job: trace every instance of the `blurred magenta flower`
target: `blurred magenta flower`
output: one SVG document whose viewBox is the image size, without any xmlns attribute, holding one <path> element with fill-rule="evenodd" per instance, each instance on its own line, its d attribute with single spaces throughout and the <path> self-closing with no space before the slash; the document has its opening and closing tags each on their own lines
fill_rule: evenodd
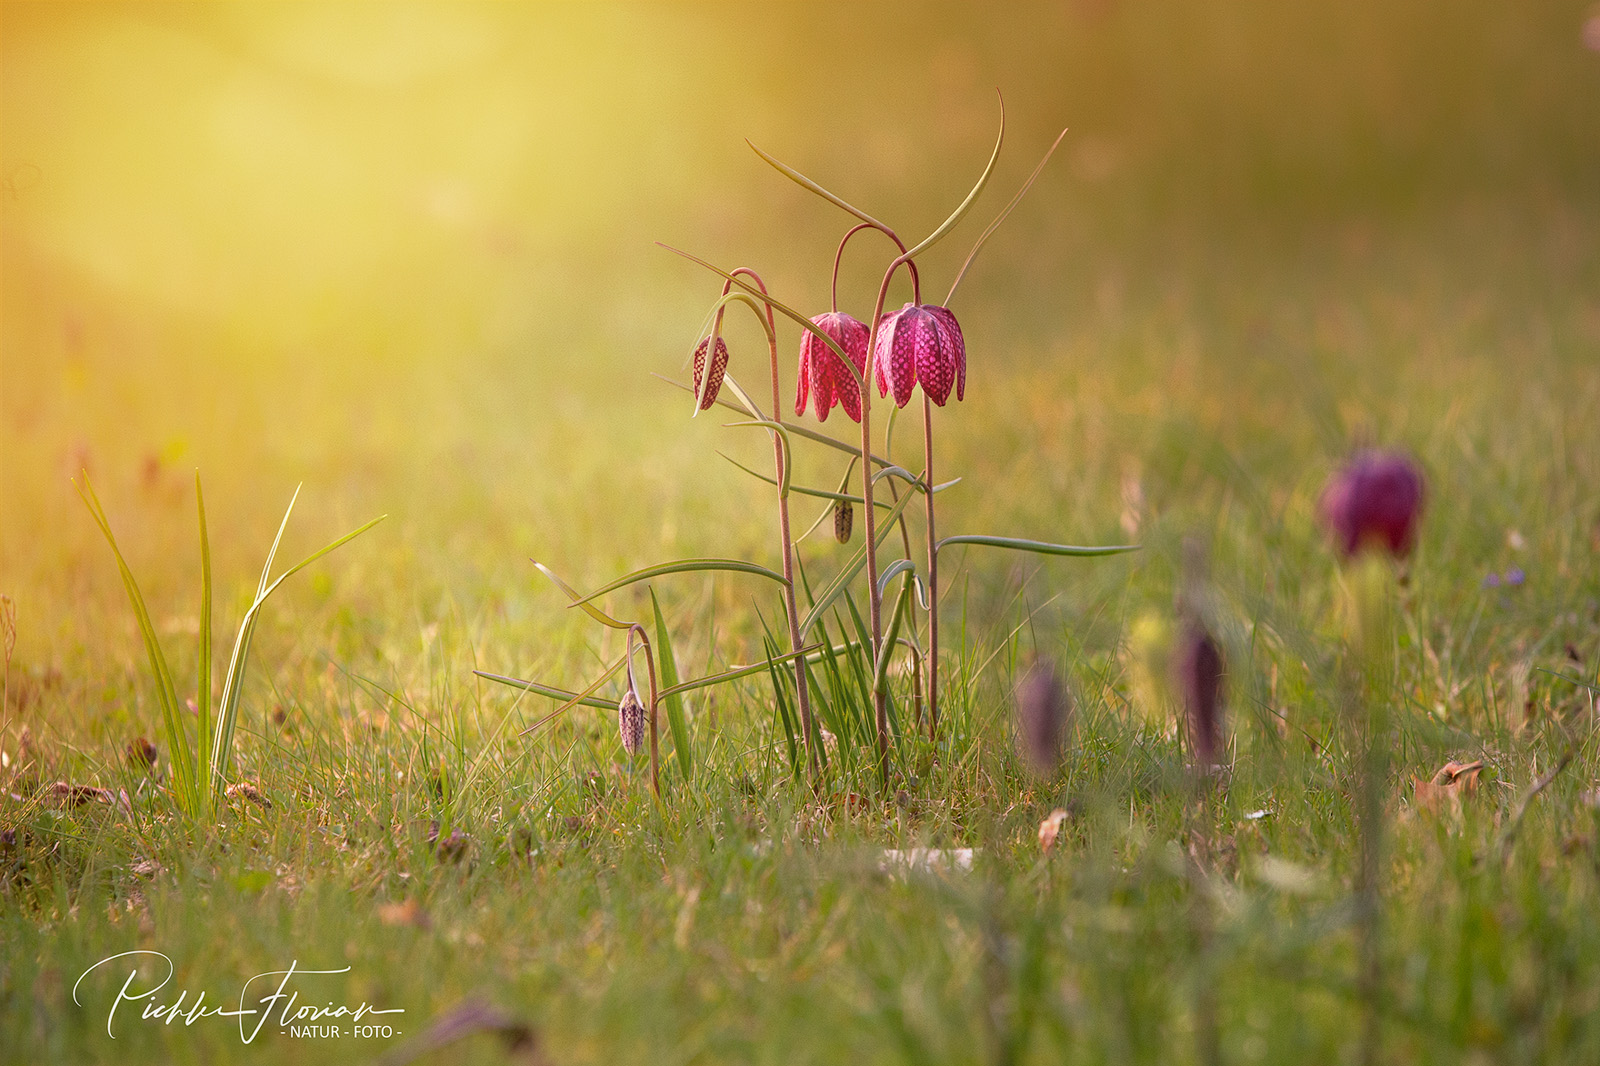
<svg viewBox="0 0 1600 1066">
<path fill-rule="evenodd" d="M 706 377 L 706 359 L 710 338 L 702 339 L 696 349 L 693 358 L 693 382 L 700 410 L 708 410 L 715 401 L 721 386 L 729 359 L 729 350 L 720 335 L 716 340 L 712 354 L 709 376 Z M 702 377 L 707 378 L 702 391 Z"/>
<path fill-rule="evenodd" d="M 814 396 L 814 410 L 819 421 L 824 421 L 836 401 L 853 422 L 861 422 L 861 400 L 858 385 L 838 355 L 813 333 L 808 330 L 803 332 L 800 351 L 795 414 L 803 415 L 809 396 Z M 835 311 L 815 316 L 811 321 L 849 356 L 858 373 L 864 373 L 870 331 L 866 325 L 848 314 Z"/>
<path fill-rule="evenodd" d="M 1182 700 L 1189 737 L 1198 766 L 1205 768 L 1220 765 L 1223 748 L 1222 708 L 1225 667 L 1220 648 L 1205 629 L 1191 620 L 1185 626 L 1173 663 L 1175 685 Z"/>
<path fill-rule="evenodd" d="M 963 399 L 966 362 L 964 339 L 954 315 L 946 308 L 934 305 L 916 305 L 908 303 L 898 311 L 886 315 L 880 324 L 874 360 L 880 395 L 888 395 L 892 389 L 896 406 L 903 407 L 910 399 L 914 386 L 920 382 L 926 394 L 936 405 L 944 406 L 954 386 L 958 400 Z"/>
<path fill-rule="evenodd" d="M 1418 522 L 1424 505 L 1425 487 L 1421 472 L 1409 457 L 1393 453 L 1364 452 L 1356 455 L 1349 464 L 1330 480 L 1319 502 L 1319 517 L 1342 554 L 1349 557 L 1372 545 L 1400 558 L 1408 555 L 1414 546 Z"/>
</svg>

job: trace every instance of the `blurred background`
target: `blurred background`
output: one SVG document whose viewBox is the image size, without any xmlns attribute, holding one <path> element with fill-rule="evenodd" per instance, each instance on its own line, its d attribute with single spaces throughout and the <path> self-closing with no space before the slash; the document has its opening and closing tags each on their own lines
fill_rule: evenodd
<svg viewBox="0 0 1600 1066">
<path fill-rule="evenodd" d="M 1085 542 L 1145 536 L 1165 509 L 1208 514 L 1242 499 L 1265 524 L 1302 521 L 1330 459 L 1361 436 L 1404 442 L 1428 456 L 1442 485 L 1494 464 L 1492 423 L 1548 420 L 1551 455 L 1599 450 L 1600 10 L 1586 0 L 1079 1 L 1011 4 L 20 3 L 0 7 L 0 586 L 22 605 L 23 655 L 62 662 L 103 642 L 84 603 L 104 599 L 130 635 L 109 558 L 68 479 L 87 468 L 154 601 L 193 595 L 192 471 L 206 476 L 218 571 L 245 585 L 295 484 L 306 482 L 291 546 L 308 548 L 381 511 L 393 519 L 329 569 L 408 626 L 457 608 L 561 617 L 546 594 L 522 609 L 532 553 L 587 581 L 683 552 L 762 555 L 772 538 L 744 480 L 712 448 L 764 455 L 765 444 L 699 419 L 654 374 L 681 377 L 716 280 L 653 242 L 760 269 L 776 294 L 808 310 L 824 310 L 833 249 L 849 220 L 771 171 L 743 143 L 747 137 L 918 240 L 945 216 L 982 170 L 1005 98 L 1008 142 L 997 175 L 971 220 L 926 259 L 929 297 L 939 301 L 972 241 L 1066 126 L 1063 148 L 956 296 L 971 356 L 968 402 L 947 415 L 947 468 L 980 483 L 945 523 Z M 840 303 L 865 318 L 885 250 L 861 240 L 846 259 Z M 766 392 L 759 336 L 742 320 L 730 328 L 735 374 Z M 1501 536 L 1504 516 L 1487 515 L 1485 544 Z"/>
</svg>

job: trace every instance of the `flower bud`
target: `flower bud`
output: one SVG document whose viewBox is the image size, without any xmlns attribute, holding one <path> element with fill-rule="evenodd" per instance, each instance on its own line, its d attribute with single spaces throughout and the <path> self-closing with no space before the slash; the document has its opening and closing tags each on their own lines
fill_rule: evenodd
<svg viewBox="0 0 1600 1066">
<path fill-rule="evenodd" d="M 699 410 L 708 410 L 715 402 L 721 386 L 729 359 L 729 350 L 720 335 L 711 349 L 709 376 L 706 376 L 706 357 L 710 343 L 710 337 L 701 340 L 695 351 L 693 359 L 693 382 Z M 705 377 L 705 384 L 702 390 L 702 377 Z"/>
<path fill-rule="evenodd" d="M 1366 452 L 1359 454 L 1327 484 L 1318 505 L 1319 518 L 1341 554 L 1347 558 L 1374 546 L 1399 558 L 1408 555 L 1414 547 L 1418 523 L 1425 502 L 1425 483 L 1414 461 L 1403 455 Z"/>
<path fill-rule="evenodd" d="M 837 541 L 841 544 L 847 544 L 851 538 L 853 526 L 853 503 L 848 500 L 840 500 L 835 503 L 834 512 L 834 531 Z"/>
<path fill-rule="evenodd" d="M 618 717 L 619 731 L 624 749 L 630 756 L 634 755 L 643 744 L 645 733 L 645 713 L 636 691 L 630 688 L 624 695 L 619 705 Z"/>
</svg>

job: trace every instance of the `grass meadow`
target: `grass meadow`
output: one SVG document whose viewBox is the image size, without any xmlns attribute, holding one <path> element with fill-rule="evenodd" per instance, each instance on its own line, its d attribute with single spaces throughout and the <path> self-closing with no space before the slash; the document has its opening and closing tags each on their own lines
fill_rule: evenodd
<svg viewBox="0 0 1600 1066">
<path fill-rule="evenodd" d="M 1385 706 L 1377 1062 L 1458 1064 L 1600 1061 L 1600 183 L 1600 11 L 1580 2 L 1147 3 L 1083 0 L 979 14 L 962 6 L 30 4 L 0 6 L 0 588 L 14 611 L 0 734 L 0 1060 L 7 1062 L 1346 1063 L 1362 1058 L 1358 709 Z M 584 617 L 530 559 L 585 591 L 658 561 L 716 555 L 778 567 L 772 490 L 717 454 L 770 473 L 772 443 L 719 408 L 690 419 L 689 356 L 721 280 L 655 245 L 760 270 L 775 296 L 810 313 L 826 307 L 833 251 L 850 218 L 781 177 L 741 143 L 747 137 L 920 241 L 968 191 L 991 150 L 1004 91 L 1007 145 L 974 214 L 918 263 L 933 300 L 1063 126 L 1063 146 L 956 293 L 970 363 L 965 400 L 936 411 L 940 530 L 1141 549 L 1087 560 L 956 546 L 940 558 L 940 732 L 917 732 L 910 672 L 890 667 L 895 733 L 887 781 L 879 776 L 854 666 L 816 673 L 836 733 L 827 774 L 812 782 L 791 760 L 790 691 L 768 671 L 686 694 L 681 742 L 662 724 L 661 798 L 619 741 L 616 711 L 578 705 L 525 737 L 559 703 L 480 678 L 475 669 L 582 691 L 623 653 L 623 636 Z M 203 478 L 213 593 L 210 687 L 216 690 L 285 505 L 302 485 L 274 573 L 379 514 L 387 520 L 288 580 L 259 613 L 231 749 L 233 791 L 196 819 L 180 809 L 156 681 L 113 554 L 73 487 L 87 471 L 142 593 L 181 700 L 200 694 L 201 563 L 193 477 Z M 1408 451 L 1428 480 L 1419 544 L 1387 584 L 1393 623 L 1377 682 L 1353 683 L 1343 570 L 1316 518 L 1323 484 L 1362 445 Z M 770 581 L 694 571 L 608 594 L 605 611 L 655 630 L 652 590 L 682 678 L 763 661 L 785 611 Z M 1207 616 L 1226 659 L 1227 773 L 1196 801 L 1177 705 L 1141 636 L 1173 620 L 1187 542 L 1204 545 Z M 274 1018 L 249 1042 L 231 1017 L 183 1018 L 196 1001 L 237 1008 L 251 979 L 294 965 L 299 1003 L 404 1011 L 358 1020 L 393 1034 L 295 1034 Z M 1055 664 L 1074 708 L 1059 767 L 1035 774 L 1016 748 L 1016 684 L 1037 660 Z M 841 306 L 867 318 L 889 247 L 853 241 L 839 280 Z M 765 396 L 764 336 L 737 307 L 726 321 L 733 377 Z M 861 545 L 822 525 L 797 550 L 813 592 Z M 877 400 L 874 448 L 918 470 L 920 422 L 906 416 L 886 444 Z M 793 484 L 836 487 L 843 453 L 799 448 Z M 1428 787 L 1442 765 L 1482 761 L 1475 789 Z M 799 329 L 778 321 L 784 392 L 791 398 Z M 835 642 L 857 629 L 843 600 L 823 623 Z M 824 501 L 792 496 L 798 534 Z M 848 443 L 856 427 L 837 412 L 819 428 Z M 1039 824 L 1059 808 L 1060 836 L 1045 850 Z M 140 1017 L 187 991 L 177 1018 Z"/>
</svg>

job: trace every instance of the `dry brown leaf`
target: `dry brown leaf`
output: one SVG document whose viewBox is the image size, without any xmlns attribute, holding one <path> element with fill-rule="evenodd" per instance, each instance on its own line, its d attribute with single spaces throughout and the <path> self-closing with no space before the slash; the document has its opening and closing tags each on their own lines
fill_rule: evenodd
<svg viewBox="0 0 1600 1066">
<path fill-rule="evenodd" d="M 1041 822 L 1038 831 L 1038 839 L 1041 850 L 1047 853 L 1052 849 L 1068 817 L 1068 811 L 1057 807 Z"/>
<path fill-rule="evenodd" d="M 270 809 L 273 805 L 269 798 L 256 786 L 248 782 L 240 782 L 227 786 L 225 791 L 226 798 L 235 799 L 241 797 L 265 809 Z"/>
<path fill-rule="evenodd" d="M 55 805 L 75 808 L 85 803 L 96 800 L 109 804 L 115 802 L 114 794 L 108 789 L 92 786 L 71 784 L 63 781 L 57 781 L 48 786 L 47 792 Z"/>
</svg>

